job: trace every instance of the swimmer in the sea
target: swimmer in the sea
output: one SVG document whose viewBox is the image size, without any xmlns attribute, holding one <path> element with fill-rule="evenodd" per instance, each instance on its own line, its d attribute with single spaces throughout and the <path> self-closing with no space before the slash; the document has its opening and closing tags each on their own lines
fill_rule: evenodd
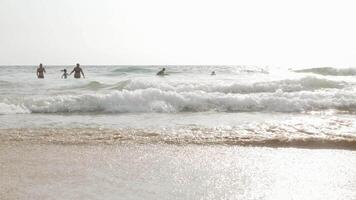
<svg viewBox="0 0 356 200">
<path fill-rule="evenodd" d="M 211 75 L 214 76 L 212 75 L 216 75 L 215 71 L 212 71 Z"/>
<path fill-rule="evenodd" d="M 161 76 L 167 75 L 165 73 L 165 68 L 163 68 L 163 69 L 159 71 L 156 75 Z"/>
<path fill-rule="evenodd" d="M 76 64 L 76 66 L 69 75 L 71 75 L 74 71 L 74 78 L 78 79 L 81 78 L 81 74 L 82 75 L 84 79 L 85 77 L 83 71 L 79 64 L 80 63 Z"/>
<path fill-rule="evenodd" d="M 67 78 L 69 74 L 68 74 L 66 69 L 60 71 L 64 72 L 63 73 L 61 77 L 63 80 L 63 78 L 66 79 L 67 79 Z"/>
<path fill-rule="evenodd" d="M 44 73 L 46 73 L 46 71 L 42 64 L 42 62 L 37 69 L 37 76 L 39 79 L 43 79 L 44 77 Z"/>
</svg>

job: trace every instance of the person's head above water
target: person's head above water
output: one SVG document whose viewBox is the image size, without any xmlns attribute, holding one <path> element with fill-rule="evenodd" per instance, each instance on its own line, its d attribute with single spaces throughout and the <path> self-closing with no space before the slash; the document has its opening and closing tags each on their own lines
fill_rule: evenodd
<svg viewBox="0 0 356 200">
<path fill-rule="evenodd" d="M 43 67 L 42 63 L 40 63 L 39 66 L 41 69 Z"/>
<path fill-rule="evenodd" d="M 67 70 L 65 69 L 62 71 L 67 72 Z"/>
<path fill-rule="evenodd" d="M 155 75 L 157 75 L 161 76 L 166 75 L 165 72 L 165 68 L 163 68 Z"/>
<path fill-rule="evenodd" d="M 80 67 L 80 64 L 78 63 L 77 62 L 76 67 Z"/>
</svg>

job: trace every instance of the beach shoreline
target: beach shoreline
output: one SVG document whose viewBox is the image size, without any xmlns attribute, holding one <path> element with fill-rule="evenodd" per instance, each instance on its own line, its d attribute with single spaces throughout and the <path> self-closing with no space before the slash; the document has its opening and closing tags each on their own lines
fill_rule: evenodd
<svg viewBox="0 0 356 200">
<path fill-rule="evenodd" d="M 287 148 L 318 149 L 335 149 L 356 151 L 356 137 L 348 135 L 328 136 L 312 136 L 308 134 L 298 135 L 295 132 L 296 137 L 284 137 L 280 135 L 268 136 L 264 135 L 242 134 L 235 132 L 227 134 L 227 130 L 215 129 L 205 129 L 185 130 L 185 135 L 181 129 L 179 133 L 172 134 L 168 131 L 177 131 L 168 129 L 163 132 L 159 129 L 135 129 L 131 128 L 127 129 L 91 128 L 34 128 L 32 129 L 26 128 L 20 129 L 0 129 L 0 142 L 3 144 L 42 144 L 65 145 L 106 145 L 129 144 L 143 144 L 182 145 L 214 146 L 212 145 L 227 146 L 254 147 Z"/>
</svg>

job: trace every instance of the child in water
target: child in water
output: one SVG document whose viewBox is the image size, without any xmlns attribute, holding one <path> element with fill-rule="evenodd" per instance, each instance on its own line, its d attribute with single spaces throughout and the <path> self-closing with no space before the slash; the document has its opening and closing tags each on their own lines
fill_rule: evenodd
<svg viewBox="0 0 356 200">
<path fill-rule="evenodd" d="M 68 74 L 66 69 L 62 70 L 60 70 L 64 72 L 62 76 L 61 75 L 62 80 L 63 78 L 66 79 L 67 79 L 67 78 L 69 74 Z"/>
</svg>

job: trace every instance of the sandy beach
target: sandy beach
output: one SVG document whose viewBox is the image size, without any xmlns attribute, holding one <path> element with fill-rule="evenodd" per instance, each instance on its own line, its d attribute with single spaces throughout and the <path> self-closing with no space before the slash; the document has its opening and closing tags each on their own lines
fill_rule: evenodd
<svg viewBox="0 0 356 200">
<path fill-rule="evenodd" d="M 0 145 L 0 199 L 356 199 L 356 152 L 344 150 L 247 147 L 218 145 L 183 145 L 126 143 L 111 145 L 89 145 L 34 144 L 19 142 L 11 142 Z"/>
</svg>

